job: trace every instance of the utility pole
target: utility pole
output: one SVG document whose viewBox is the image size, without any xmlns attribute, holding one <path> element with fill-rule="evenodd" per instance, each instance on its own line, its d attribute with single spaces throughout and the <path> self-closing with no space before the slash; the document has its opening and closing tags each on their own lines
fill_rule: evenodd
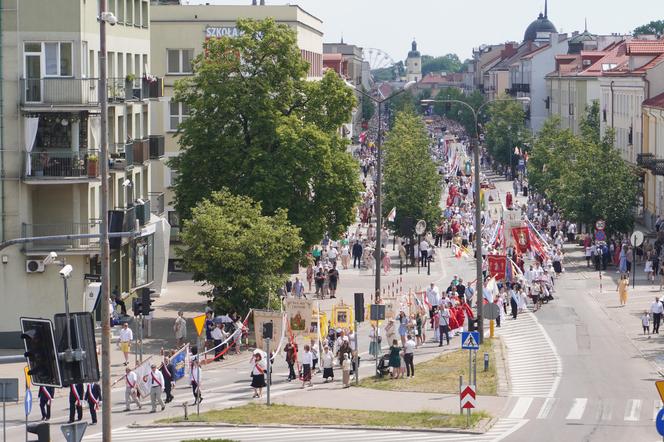
<svg viewBox="0 0 664 442">
<path fill-rule="evenodd" d="M 111 433 L 112 429 L 111 418 L 111 385 L 110 372 L 111 368 L 110 353 L 110 338 L 111 334 L 109 301 L 110 287 L 110 257 L 108 229 L 108 199 L 109 195 L 108 182 L 108 143 L 107 122 L 108 108 L 107 85 L 107 57 L 106 34 L 106 0 L 100 0 L 99 21 L 100 31 L 99 78 L 100 126 L 100 148 L 101 196 L 100 200 L 101 222 L 100 228 L 101 270 L 101 320 L 102 324 L 101 347 L 101 363 L 102 397 L 107 400 L 102 407 L 102 442 L 111 442 Z"/>
</svg>

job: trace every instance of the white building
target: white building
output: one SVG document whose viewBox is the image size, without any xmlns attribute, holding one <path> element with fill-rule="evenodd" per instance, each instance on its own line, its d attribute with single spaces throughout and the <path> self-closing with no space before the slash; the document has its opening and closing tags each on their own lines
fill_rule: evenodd
<svg viewBox="0 0 664 442">
<path fill-rule="evenodd" d="M 420 52 L 417 49 L 417 42 L 413 40 L 411 51 L 409 51 L 406 61 L 406 82 L 419 82 L 422 78 L 422 61 Z"/>
</svg>

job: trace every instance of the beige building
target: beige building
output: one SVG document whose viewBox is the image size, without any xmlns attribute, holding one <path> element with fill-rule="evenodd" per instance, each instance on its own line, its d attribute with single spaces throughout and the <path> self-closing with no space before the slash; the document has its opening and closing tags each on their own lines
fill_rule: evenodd
<svg viewBox="0 0 664 442">
<path fill-rule="evenodd" d="M 654 227 L 657 216 L 664 215 L 664 92 L 644 102 L 642 108 L 643 140 L 642 154 L 637 162 L 647 170 L 644 182 L 644 221 L 647 226 Z"/>
<path fill-rule="evenodd" d="M 175 133 L 180 122 L 187 117 L 188 111 L 184 105 L 170 102 L 176 80 L 192 75 L 191 60 L 201 52 L 205 39 L 237 35 L 236 21 L 241 18 L 261 19 L 272 18 L 278 23 L 287 24 L 297 32 L 297 43 L 301 51 L 302 57 L 310 63 L 309 78 L 317 79 L 322 77 L 323 63 L 323 40 L 322 21 L 295 5 L 241 6 L 213 5 L 183 5 L 177 4 L 153 5 L 151 9 L 151 63 L 153 74 L 164 79 L 164 95 L 155 111 L 151 124 L 154 133 L 165 133 L 165 157 L 159 166 L 152 169 L 152 186 L 166 193 L 166 209 L 172 232 L 171 240 L 177 244 L 179 229 L 179 221 L 173 206 L 173 195 L 170 190 L 173 174 L 166 164 L 166 160 L 178 154 L 179 148 Z M 179 263 L 177 259 L 171 259 L 171 270 L 179 270 Z"/>
<path fill-rule="evenodd" d="M 150 136 L 150 98 L 160 96 L 160 83 L 150 75 L 149 4 L 147 0 L 109 0 L 108 7 L 118 18 L 118 24 L 108 28 L 108 92 L 110 103 L 108 119 L 109 144 L 112 155 L 108 196 L 100 195 L 99 154 L 100 139 L 98 2 L 90 0 L 11 0 L 3 2 L 0 88 L 3 108 L 0 125 L 0 184 L 1 241 L 24 237 L 88 233 L 98 233 L 101 217 L 108 216 L 115 231 L 140 230 L 138 238 L 113 241 L 111 260 L 111 289 L 130 295 L 139 288 L 149 286 L 159 291 L 165 283 L 168 246 L 167 224 L 159 215 L 163 213 L 163 196 L 151 192 L 151 170 L 163 148 L 163 138 Z M 0 312 L 0 346 L 19 344 L 19 315 L 52 318 L 54 313 L 64 311 L 62 283 L 56 266 L 43 266 L 43 258 L 52 250 L 74 268 L 69 284 L 70 306 L 74 312 L 93 308 L 85 294 L 90 280 L 100 273 L 99 239 L 28 243 L 7 247 L 0 251 L 0 295 L 2 302 L 12 306 Z M 101 197 L 108 198 L 110 214 L 99 213 Z"/>
</svg>

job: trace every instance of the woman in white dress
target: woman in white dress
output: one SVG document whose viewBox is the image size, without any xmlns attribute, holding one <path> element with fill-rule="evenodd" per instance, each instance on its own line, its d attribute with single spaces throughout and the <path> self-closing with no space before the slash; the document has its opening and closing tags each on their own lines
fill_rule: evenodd
<svg viewBox="0 0 664 442">
<path fill-rule="evenodd" d="M 518 295 L 519 295 L 518 309 L 519 313 L 521 313 L 527 310 L 527 305 L 528 299 L 525 290 L 521 287 L 520 287 Z"/>
</svg>

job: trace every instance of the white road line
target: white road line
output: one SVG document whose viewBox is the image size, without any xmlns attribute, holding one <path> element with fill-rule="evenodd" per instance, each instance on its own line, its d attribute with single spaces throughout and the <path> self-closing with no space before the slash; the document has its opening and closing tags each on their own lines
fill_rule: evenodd
<svg viewBox="0 0 664 442">
<path fill-rule="evenodd" d="M 607 400 L 602 400 L 599 407 L 598 406 L 597 415 L 597 420 L 606 421 L 610 421 L 612 418 L 612 408 L 610 402 Z"/>
<path fill-rule="evenodd" d="M 637 399 L 631 399 L 627 404 L 625 409 L 625 413 L 624 420 L 626 421 L 630 421 L 634 422 L 639 420 L 642 400 Z"/>
<path fill-rule="evenodd" d="M 576 398 L 571 408 L 566 417 L 567 420 L 580 420 L 583 416 L 588 400 L 587 398 Z"/>
<path fill-rule="evenodd" d="M 657 399 L 658 400 L 654 400 L 653 413 L 652 417 L 652 421 L 656 421 L 657 415 L 659 411 L 660 408 L 662 408 L 662 404 L 663 405 L 661 400 Z"/>
<path fill-rule="evenodd" d="M 537 416 L 537 419 L 546 419 L 549 415 L 554 406 L 557 399 L 555 398 L 547 398 L 544 402 Z"/>
<path fill-rule="evenodd" d="M 517 400 L 517 402 L 509 415 L 509 419 L 523 419 L 531 405 L 533 401 L 533 397 L 522 397 Z"/>
</svg>

